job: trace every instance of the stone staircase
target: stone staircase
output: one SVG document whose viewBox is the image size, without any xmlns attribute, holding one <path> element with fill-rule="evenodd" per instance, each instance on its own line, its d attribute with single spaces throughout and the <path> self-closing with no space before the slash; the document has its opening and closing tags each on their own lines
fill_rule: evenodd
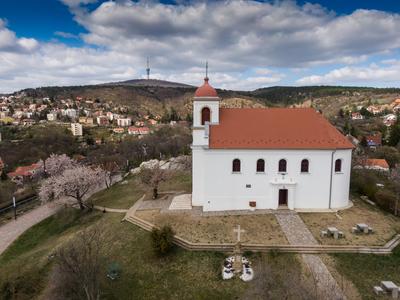
<svg viewBox="0 0 400 300">
<path fill-rule="evenodd" d="M 169 207 L 169 210 L 190 210 L 192 209 L 191 200 L 191 194 L 181 194 L 183 195 L 178 195 L 173 198 L 171 203 Z"/>
</svg>

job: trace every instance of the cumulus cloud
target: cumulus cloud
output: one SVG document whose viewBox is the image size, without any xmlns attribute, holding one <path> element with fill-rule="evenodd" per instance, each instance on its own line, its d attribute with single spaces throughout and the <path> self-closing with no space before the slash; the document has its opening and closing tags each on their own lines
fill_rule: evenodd
<svg viewBox="0 0 400 300">
<path fill-rule="evenodd" d="M 314 4 L 297 5 L 294 1 L 259 2 L 255 1 L 176 1 L 178 5 L 161 4 L 154 1 L 135 1 L 127 0 L 103 2 L 95 7 L 91 6 L 97 0 L 59 0 L 68 6 L 74 18 L 86 31 L 79 36 L 85 43 L 83 47 L 77 48 L 61 44 L 56 41 L 45 43 L 26 37 L 19 37 L 7 27 L 4 21 L 0 19 L 0 91 L 45 85 L 80 84 L 94 83 L 129 79 L 144 73 L 146 57 L 150 57 L 153 78 L 172 80 L 198 85 L 204 76 L 203 62 L 209 60 L 211 81 L 217 87 L 235 89 L 250 89 L 280 83 L 284 80 L 292 80 L 302 74 L 296 84 L 315 84 L 335 81 L 340 79 L 347 82 L 358 73 L 358 80 L 384 80 L 384 76 L 395 76 L 396 66 L 382 63 L 379 67 L 368 66 L 360 67 L 376 55 L 385 55 L 388 61 L 400 47 L 400 15 L 376 10 L 357 10 L 347 15 L 340 15 Z M 304 76 L 320 66 L 326 67 L 338 64 L 348 65 L 323 75 Z M 54 35 L 66 38 L 77 38 L 72 34 L 58 30 Z"/>
<path fill-rule="evenodd" d="M 379 82 L 381 86 L 397 86 L 400 76 L 400 61 L 396 60 L 392 60 L 388 61 L 383 61 L 381 65 L 374 64 L 364 67 L 349 66 L 336 69 L 322 75 L 313 75 L 304 77 L 297 80 L 297 84 L 302 85 L 317 85 L 346 84 L 357 84 L 366 85 L 372 82 Z"/>
<path fill-rule="evenodd" d="M 277 2 L 273 4 L 250 1 L 231 1 L 205 2 L 189 5 L 168 5 L 126 1 L 124 2 L 105 2 L 93 11 L 77 17 L 77 21 L 89 31 L 83 37 L 87 43 L 144 56 L 149 55 L 158 59 L 158 63 L 166 67 L 177 65 L 186 65 L 207 57 L 212 64 L 220 69 L 228 69 L 259 66 L 290 67 L 304 67 L 327 63 L 355 63 L 365 60 L 366 56 L 400 47 L 400 36 L 397 31 L 400 26 L 400 15 L 370 10 L 358 10 L 349 15 L 337 16 L 318 5 L 307 4 L 301 7 L 290 1 Z"/>
<path fill-rule="evenodd" d="M 38 43 L 35 39 L 29 38 L 17 38 L 16 34 L 8 29 L 4 20 L 0 19 L 0 52 L 30 52 L 34 50 L 38 47 Z"/>
</svg>

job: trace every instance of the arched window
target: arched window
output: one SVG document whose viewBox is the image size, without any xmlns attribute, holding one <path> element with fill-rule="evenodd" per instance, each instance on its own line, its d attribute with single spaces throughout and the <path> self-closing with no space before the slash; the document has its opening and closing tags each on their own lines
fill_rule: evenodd
<svg viewBox="0 0 400 300">
<path fill-rule="evenodd" d="M 278 171 L 284 173 L 286 173 L 287 169 L 287 163 L 285 159 L 281 159 L 279 162 Z"/>
<path fill-rule="evenodd" d="M 257 162 L 256 168 L 256 172 L 265 172 L 265 163 L 264 159 L 258 159 Z"/>
<path fill-rule="evenodd" d="M 335 162 L 335 172 L 341 172 L 342 168 L 342 161 L 341 159 L 337 159 Z"/>
<path fill-rule="evenodd" d="M 239 159 L 234 159 L 232 163 L 232 172 L 240 172 L 241 170 L 241 163 Z"/>
<path fill-rule="evenodd" d="M 206 121 L 207 122 L 210 122 L 210 115 L 211 113 L 209 108 L 208 107 L 204 107 L 203 109 L 202 107 L 201 114 L 201 125 L 204 125 Z"/>
<path fill-rule="evenodd" d="M 309 163 L 308 159 L 303 159 L 301 162 L 301 172 L 304 173 L 308 173 L 309 171 Z"/>
</svg>

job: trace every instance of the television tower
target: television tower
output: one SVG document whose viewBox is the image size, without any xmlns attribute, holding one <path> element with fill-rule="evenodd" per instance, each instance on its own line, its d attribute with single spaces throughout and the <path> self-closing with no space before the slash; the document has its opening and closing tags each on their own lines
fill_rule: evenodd
<svg viewBox="0 0 400 300">
<path fill-rule="evenodd" d="M 150 78 L 150 70 L 149 59 L 147 56 L 147 66 L 146 70 L 147 74 L 147 80 L 151 79 Z"/>
</svg>

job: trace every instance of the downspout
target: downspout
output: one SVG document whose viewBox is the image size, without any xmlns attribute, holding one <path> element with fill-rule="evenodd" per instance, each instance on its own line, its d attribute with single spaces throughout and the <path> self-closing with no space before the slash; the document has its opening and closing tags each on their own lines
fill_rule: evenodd
<svg viewBox="0 0 400 300">
<path fill-rule="evenodd" d="M 331 154 L 331 163 L 330 180 L 329 197 L 329 209 L 331 209 L 332 192 L 333 175 L 333 161 L 334 155 L 336 151 L 337 150 L 333 150 Z"/>
</svg>

